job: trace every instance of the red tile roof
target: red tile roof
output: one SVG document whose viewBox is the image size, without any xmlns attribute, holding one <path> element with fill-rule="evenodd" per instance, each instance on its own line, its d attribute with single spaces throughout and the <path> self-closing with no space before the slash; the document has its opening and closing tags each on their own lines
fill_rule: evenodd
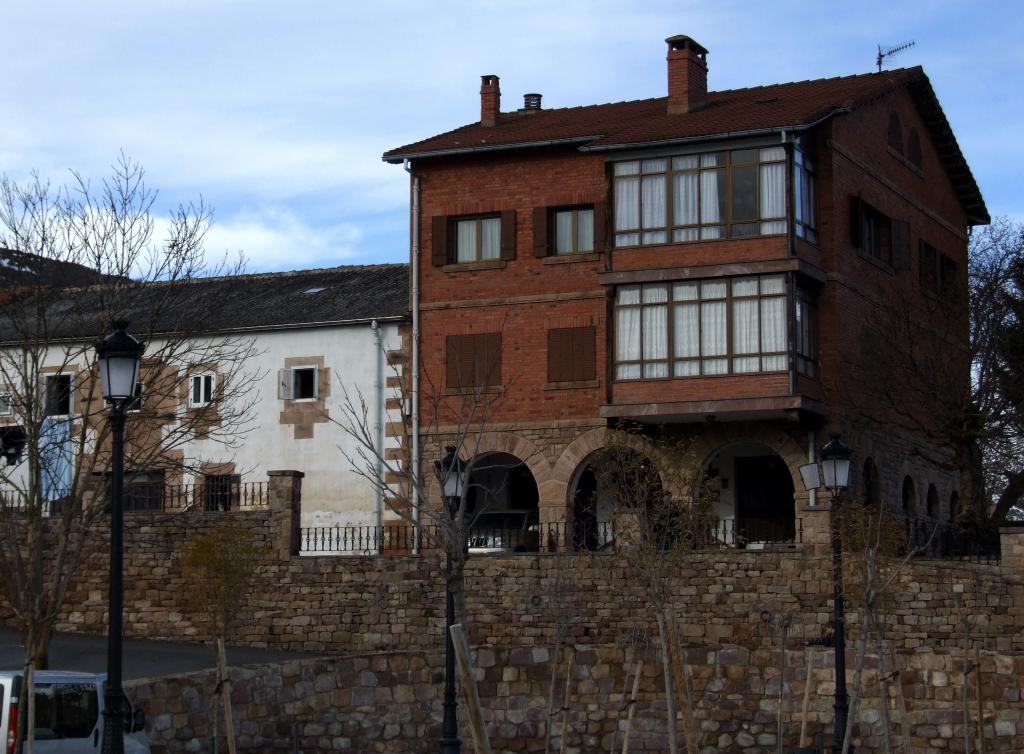
<svg viewBox="0 0 1024 754">
<path fill-rule="evenodd" d="M 682 115 L 669 115 L 666 97 L 580 107 L 502 113 L 497 126 L 484 126 L 476 123 L 386 152 L 383 159 L 397 163 L 403 159 L 472 151 L 484 151 L 551 142 L 585 142 L 588 149 L 642 146 L 653 143 L 753 132 L 808 125 L 842 108 L 853 107 L 924 75 L 920 67 L 886 72 L 798 82 L 708 93 L 707 105 Z"/>
<path fill-rule="evenodd" d="M 686 114 L 669 115 L 666 97 L 570 108 L 546 109 L 502 113 L 496 126 L 484 126 L 477 122 L 384 153 L 383 159 L 389 162 L 559 144 L 576 144 L 581 151 L 607 151 L 789 129 L 800 129 L 873 100 L 897 88 L 906 86 L 920 107 L 970 220 L 978 224 L 990 221 L 984 202 L 926 75 L 920 67 L 707 93 L 707 104 Z"/>
</svg>

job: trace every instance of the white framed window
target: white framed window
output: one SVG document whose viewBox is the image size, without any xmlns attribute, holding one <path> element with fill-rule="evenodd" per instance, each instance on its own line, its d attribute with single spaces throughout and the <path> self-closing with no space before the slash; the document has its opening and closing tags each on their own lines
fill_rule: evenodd
<svg viewBox="0 0 1024 754">
<path fill-rule="evenodd" d="M 9 416 L 13 414 L 13 394 L 9 391 L 6 390 L 0 393 L 0 416 Z"/>
<path fill-rule="evenodd" d="M 50 416 L 68 416 L 72 414 L 73 380 L 71 374 L 53 374 L 44 376 L 43 380 L 45 408 L 45 415 Z"/>
<path fill-rule="evenodd" d="M 132 399 L 128 403 L 126 410 L 135 412 L 140 411 L 143 409 L 145 401 L 144 392 L 144 381 L 136 381 Z"/>
<path fill-rule="evenodd" d="M 198 407 L 209 405 L 213 402 L 215 382 L 215 378 L 211 373 L 190 375 L 189 406 Z"/>
<path fill-rule="evenodd" d="M 319 396 L 319 371 L 317 365 L 296 367 L 279 370 L 278 389 L 278 398 L 284 400 L 316 400 Z"/>
</svg>

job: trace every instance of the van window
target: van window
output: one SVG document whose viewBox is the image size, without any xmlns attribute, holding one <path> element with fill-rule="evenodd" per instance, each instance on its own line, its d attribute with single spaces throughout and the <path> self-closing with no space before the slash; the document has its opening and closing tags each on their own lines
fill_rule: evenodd
<svg viewBox="0 0 1024 754">
<path fill-rule="evenodd" d="M 96 687 L 90 684 L 39 684 L 35 685 L 36 727 L 36 740 L 52 739 L 87 738 L 92 732 L 98 719 L 98 703 Z"/>
</svg>

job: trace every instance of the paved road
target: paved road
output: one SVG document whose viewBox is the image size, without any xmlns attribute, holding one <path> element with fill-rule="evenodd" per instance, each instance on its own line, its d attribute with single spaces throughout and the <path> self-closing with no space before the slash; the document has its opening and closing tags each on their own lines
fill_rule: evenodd
<svg viewBox="0 0 1024 754">
<path fill-rule="evenodd" d="M 125 680 L 183 673 L 214 668 L 216 663 L 214 651 L 211 646 L 168 642 L 129 639 L 124 641 L 123 674 Z M 50 669 L 101 673 L 106 671 L 106 636 L 76 634 L 56 634 L 52 641 L 50 652 Z M 269 663 L 315 656 L 296 652 L 227 647 L 227 657 L 230 665 Z M 24 653 L 19 633 L 0 627 L 0 669 L 13 669 L 22 667 Z"/>
</svg>

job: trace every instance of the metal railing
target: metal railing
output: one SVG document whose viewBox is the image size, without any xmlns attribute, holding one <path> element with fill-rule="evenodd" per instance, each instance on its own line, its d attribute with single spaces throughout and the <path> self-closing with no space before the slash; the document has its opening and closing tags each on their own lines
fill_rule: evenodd
<svg viewBox="0 0 1024 754">
<path fill-rule="evenodd" d="M 536 524 L 524 528 L 470 527 L 466 546 L 474 554 L 561 553 L 583 552 L 604 553 L 614 552 L 616 545 L 616 524 L 611 521 L 586 520 L 569 523 L 560 522 Z M 300 552 L 307 554 L 403 554 L 412 551 L 416 544 L 416 529 L 410 524 L 378 526 L 303 527 L 300 531 Z M 802 542 L 802 523 L 794 520 L 764 520 L 743 522 L 727 519 L 718 522 L 697 538 L 696 547 L 702 550 L 731 549 L 761 550 L 791 547 Z M 419 544 L 424 549 L 433 549 L 444 539 L 441 527 L 434 525 L 421 526 Z"/>
<path fill-rule="evenodd" d="M 157 482 L 126 483 L 124 490 L 125 511 L 187 512 L 194 511 L 217 512 L 254 510 L 267 508 L 266 482 L 235 482 L 229 485 L 198 483 L 194 484 L 168 485 Z"/>
<path fill-rule="evenodd" d="M 918 550 L 917 557 L 956 560 L 996 564 L 1000 562 L 1001 556 L 1000 538 L 998 529 L 991 527 L 984 527 L 968 535 L 956 524 L 930 519 L 894 513 L 893 518 L 903 529 L 907 551 L 912 549 Z"/>
</svg>

